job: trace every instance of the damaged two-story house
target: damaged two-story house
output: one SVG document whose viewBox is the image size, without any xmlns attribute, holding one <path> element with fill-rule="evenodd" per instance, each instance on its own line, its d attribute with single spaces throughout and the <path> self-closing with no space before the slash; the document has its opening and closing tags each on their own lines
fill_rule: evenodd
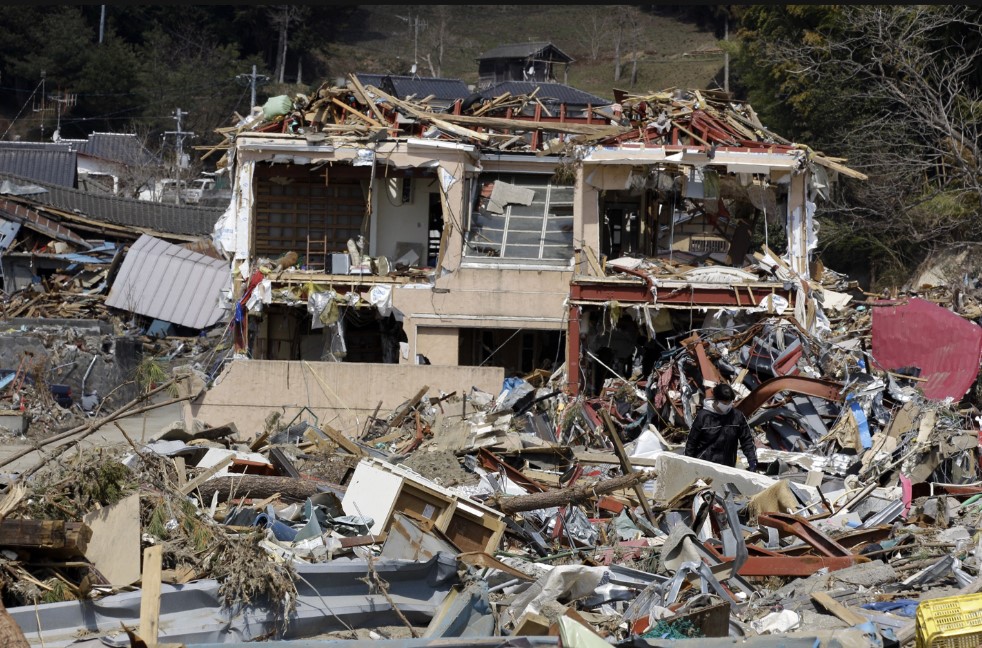
<svg viewBox="0 0 982 648">
<path fill-rule="evenodd" d="M 661 93 L 624 100 L 618 121 L 591 105 L 580 117 L 544 112 L 528 97 L 506 97 L 476 106 L 471 115 L 458 103 L 441 113 L 353 81 L 349 88 L 322 87 L 314 98 L 299 97 L 292 112 L 250 130 L 243 126 L 231 141 L 226 161 L 234 177 L 233 202 L 215 229 L 216 244 L 233 262 L 236 340 L 240 353 L 254 358 L 503 367 L 506 374 L 557 373 L 564 365 L 567 384 L 573 392 L 611 373 L 630 372 L 627 360 L 666 345 L 680 321 L 718 311 L 797 309 L 806 322 L 814 289 L 808 282 L 810 255 L 815 247 L 814 208 L 837 172 L 861 175 L 767 131 L 748 108 L 719 93 Z M 764 247 L 752 240 L 763 230 Z M 786 248 L 784 259 L 769 248 Z"/>
</svg>

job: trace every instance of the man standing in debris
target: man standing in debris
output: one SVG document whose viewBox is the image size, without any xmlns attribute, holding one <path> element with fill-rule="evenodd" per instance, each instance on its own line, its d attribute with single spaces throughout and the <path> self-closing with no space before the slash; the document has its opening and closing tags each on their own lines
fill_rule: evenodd
<svg viewBox="0 0 982 648">
<path fill-rule="evenodd" d="M 697 413 L 689 432 L 685 450 L 685 456 L 697 458 L 732 467 L 736 464 L 737 445 L 739 445 L 747 460 L 751 471 L 757 471 L 757 457 L 753 436 L 745 415 L 740 411 L 733 408 L 734 392 L 730 385 L 720 384 L 713 388 L 713 398 L 707 398 L 702 409 Z"/>
</svg>

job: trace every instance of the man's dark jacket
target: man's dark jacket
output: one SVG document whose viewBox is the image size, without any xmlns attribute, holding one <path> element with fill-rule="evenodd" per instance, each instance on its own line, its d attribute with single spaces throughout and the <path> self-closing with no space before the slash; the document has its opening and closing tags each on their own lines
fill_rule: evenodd
<svg viewBox="0 0 982 648">
<path fill-rule="evenodd" d="M 734 408 L 725 415 L 704 407 L 697 412 L 689 433 L 684 455 L 732 467 L 736 465 L 736 456 L 738 444 L 746 457 L 751 470 L 757 470 L 757 459 L 754 441 L 751 430 L 743 413 Z"/>
</svg>

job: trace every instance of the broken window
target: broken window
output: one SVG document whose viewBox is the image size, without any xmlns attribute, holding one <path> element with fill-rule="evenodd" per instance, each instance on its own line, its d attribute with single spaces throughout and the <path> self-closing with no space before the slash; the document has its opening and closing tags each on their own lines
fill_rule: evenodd
<svg viewBox="0 0 982 648">
<path fill-rule="evenodd" d="M 480 177 L 473 197 L 469 229 L 465 246 L 465 256 L 483 258 L 567 262 L 573 254 L 573 186 L 553 184 L 548 175 L 523 174 L 485 174 Z"/>
</svg>

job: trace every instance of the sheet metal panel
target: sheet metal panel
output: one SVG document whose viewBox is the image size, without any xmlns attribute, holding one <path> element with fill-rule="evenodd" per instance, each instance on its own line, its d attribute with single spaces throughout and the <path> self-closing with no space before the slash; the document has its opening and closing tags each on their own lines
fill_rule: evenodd
<svg viewBox="0 0 982 648">
<path fill-rule="evenodd" d="M 982 328 L 946 309 L 916 297 L 904 302 L 877 302 L 872 311 L 872 354 L 876 363 L 886 370 L 896 370 L 904 367 L 915 366 L 921 369 L 920 378 L 927 378 L 926 382 L 918 383 L 927 398 L 941 400 L 950 396 L 959 401 L 970 388 L 978 374 L 982 355 Z"/>
<path fill-rule="evenodd" d="M 220 294 L 230 286 L 231 277 L 227 263 L 147 235 L 142 235 L 128 251 L 106 301 L 107 305 L 157 319 L 192 328 L 205 328 L 218 322 L 228 311 L 220 305 Z"/>
<path fill-rule="evenodd" d="M 375 560 L 374 567 L 380 577 L 389 584 L 389 598 L 373 591 L 363 580 L 369 572 L 365 560 L 336 559 L 325 564 L 297 564 L 297 605 L 284 630 L 282 620 L 263 602 L 227 608 L 223 606 L 217 581 L 206 579 L 178 586 L 166 584 L 161 586 L 159 642 L 164 643 L 235 645 L 253 642 L 270 632 L 276 639 L 300 639 L 347 628 L 371 628 L 402 623 L 393 611 L 393 604 L 413 623 L 426 624 L 438 610 L 453 585 L 458 583 L 456 559 L 450 554 L 440 554 L 425 562 L 394 560 Z M 9 608 L 8 612 L 32 645 L 48 648 L 130 646 L 125 634 L 120 635 L 121 623 L 131 628 L 139 626 L 141 591 L 137 590 L 93 600 L 74 601 Z"/>
</svg>

